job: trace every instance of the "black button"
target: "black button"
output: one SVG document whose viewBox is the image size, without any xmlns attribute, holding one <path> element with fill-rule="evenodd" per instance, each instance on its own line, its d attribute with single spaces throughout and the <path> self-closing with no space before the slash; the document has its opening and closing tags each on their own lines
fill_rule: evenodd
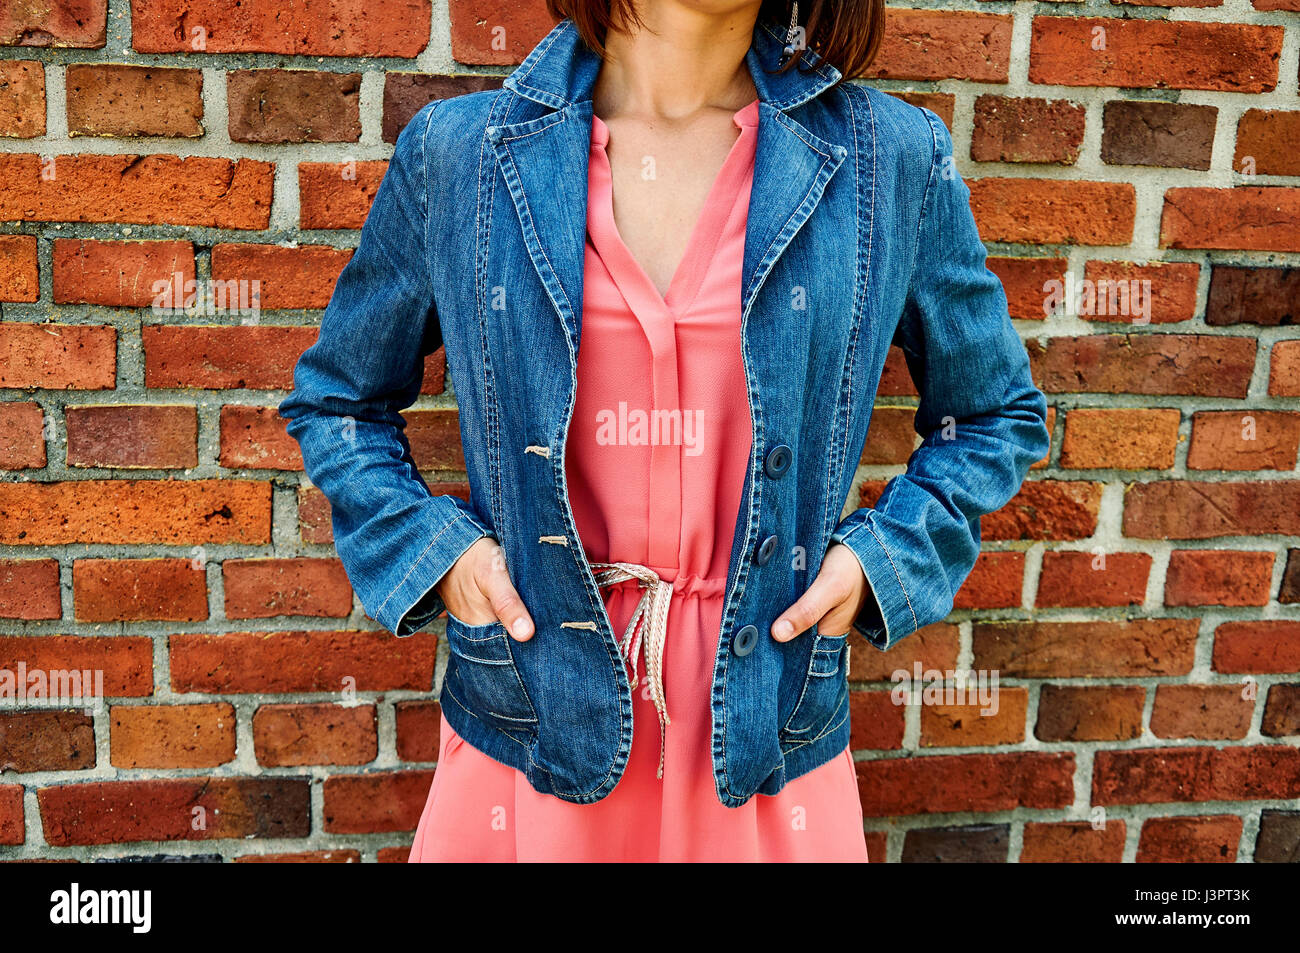
<svg viewBox="0 0 1300 953">
<path fill-rule="evenodd" d="M 735 654 L 742 657 L 751 653 L 758 642 L 758 629 L 753 625 L 746 625 L 737 631 L 733 639 L 732 648 Z"/>
<path fill-rule="evenodd" d="M 784 476 L 791 466 L 793 455 L 791 448 L 783 444 L 779 444 L 771 449 L 766 456 L 764 465 L 767 476 L 773 479 L 779 479 Z"/>
<path fill-rule="evenodd" d="M 771 535 L 762 541 L 756 552 L 755 560 L 758 566 L 762 566 L 766 565 L 775 553 L 777 547 L 778 539 L 777 535 Z"/>
</svg>

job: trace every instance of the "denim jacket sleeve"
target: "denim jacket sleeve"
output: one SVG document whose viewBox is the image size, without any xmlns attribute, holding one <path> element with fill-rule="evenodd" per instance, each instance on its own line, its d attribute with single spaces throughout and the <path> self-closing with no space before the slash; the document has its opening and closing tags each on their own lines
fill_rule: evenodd
<svg viewBox="0 0 1300 953">
<path fill-rule="evenodd" d="M 910 457 L 905 472 L 890 480 L 873 508 L 860 507 L 842 520 L 829 539 L 848 546 L 861 563 L 871 592 L 853 627 L 878 649 L 888 649 L 905 636 L 950 614 L 957 590 L 972 570 L 980 548 L 980 516 L 1004 506 L 1017 492 L 1030 467 L 1047 453 L 1046 397 L 1032 382 L 1027 352 L 1011 322 L 1001 282 L 985 265 L 986 253 L 969 206 L 969 190 L 956 171 L 949 132 L 937 116 L 925 111 L 933 135 L 934 151 L 921 214 L 914 267 L 903 311 L 893 340 L 901 348 L 920 396 L 914 427 L 923 441 Z"/>
<path fill-rule="evenodd" d="M 483 536 L 495 536 L 467 503 L 452 495 L 432 495 L 413 461 L 400 410 L 415 402 L 422 384 L 424 357 L 441 345 L 442 335 L 435 307 L 426 251 L 430 246 L 425 138 L 436 102 L 425 107 L 402 131 L 363 228 L 357 249 L 341 273 L 322 319 L 319 337 L 300 357 L 294 369 L 294 390 L 277 407 L 300 446 L 307 475 L 331 503 L 335 547 L 366 613 L 397 636 L 411 635 L 439 616 L 445 607 L 434 586 L 470 545 Z"/>
</svg>

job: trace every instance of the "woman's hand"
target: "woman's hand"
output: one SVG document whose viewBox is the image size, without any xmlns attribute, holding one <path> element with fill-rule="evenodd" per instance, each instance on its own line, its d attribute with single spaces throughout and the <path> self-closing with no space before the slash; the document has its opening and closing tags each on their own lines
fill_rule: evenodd
<svg viewBox="0 0 1300 953">
<path fill-rule="evenodd" d="M 470 626 L 484 625 L 499 620 L 513 638 L 522 642 L 531 639 L 535 632 L 534 624 L 522 600 L 511 582 L 506 568 L 503 550 L 493 538 L 483 537 L 471 545 L 459 558 L 437 584 L 438 592 L 451 615 Z"/>
<path fill-rule="evenodd" d="M 815 580 L 798 600 L 776 619 L 771 628 L 772 637 L 781 642 L 789 641 L 815 624 L 822 635 L 838 636 L 849 632 L 853 621 L 871 596 L 869 586 L 860 564 L 850 549 L 839 543 L 833 543 L 828 550 Z"/>
</svg>

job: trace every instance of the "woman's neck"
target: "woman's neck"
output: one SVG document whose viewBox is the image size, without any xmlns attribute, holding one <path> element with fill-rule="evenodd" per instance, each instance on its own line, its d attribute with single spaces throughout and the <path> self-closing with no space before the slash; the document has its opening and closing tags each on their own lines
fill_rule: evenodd
<svg viewBox="0 0 1300 953">
<path fill-rule="evenodd" d="M 607 54 L 593 88 L 594 111 L 604 119 L 627 117 L 649 122 L 688 119 L 706 107 L 734 112 L 756 99 L 756 91 L 745 61 L 759 6 L 759 0 L 725 13 L 706 13 L 673 0 L 642 4 L 645 27 L 627 33 L 610 30 L 605 43 Z"/>
</svg>

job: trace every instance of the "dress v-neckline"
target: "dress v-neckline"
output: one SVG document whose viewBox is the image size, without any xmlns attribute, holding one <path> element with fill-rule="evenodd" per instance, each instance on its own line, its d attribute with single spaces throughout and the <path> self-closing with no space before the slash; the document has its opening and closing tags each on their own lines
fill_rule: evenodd
<svg viewBox="0 0 1300 953">
<path fill-rule="evenodd" d="M 603 199 L 589 210 L 588 231 L 616 282 L 627 291 L 630 284 L 637 290 L 627 301 L 634 311 L 641 312 L 644 305 L 673 318 L 679 318 L 688 312 L 702 284 L 707 267 L 728 220 L 739 186 L 749 171 L 755 155 L 748 138 L 757 136 L 759 101 L 755 99 L 734 113 L 732 119 L 739 132 L 711 186 L 669 283 L 666 293 L 662 294 L 623 240 L 614 217 L 612 171 L 606 150 L 609 138 L 608 126 L 593 113 L 589 173 L 597 177 L 603 187 Z"/>
</svg>

